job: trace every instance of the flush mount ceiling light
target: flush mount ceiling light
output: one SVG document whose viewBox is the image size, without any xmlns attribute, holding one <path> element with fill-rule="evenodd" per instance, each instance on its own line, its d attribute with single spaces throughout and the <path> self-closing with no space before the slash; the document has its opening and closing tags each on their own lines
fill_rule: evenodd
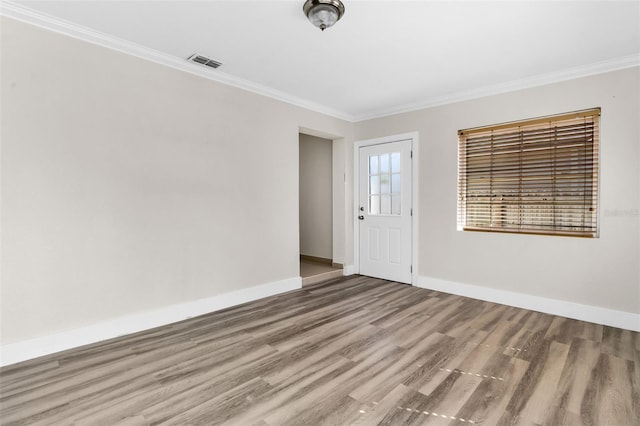
<svg viewBox="0 0 640 426">
<path fill-rule="evenodd" d="M 311 22 L 314 25 L 323 31 L 333 25 L 344 15 L 345 9 L 343 3 L 339 0 L 307 0 L 304 5 L 303 8 L 304 13 Z"/>
</svg>

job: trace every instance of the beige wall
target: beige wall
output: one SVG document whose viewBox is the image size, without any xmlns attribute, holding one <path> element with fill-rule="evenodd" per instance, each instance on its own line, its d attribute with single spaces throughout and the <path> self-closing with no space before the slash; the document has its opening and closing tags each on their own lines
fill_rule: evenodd
<svg viewBox="0 0 640 426">
<path fill-rule="evenodd" d="M 300 197 L 299 219 L 300 223 L 300 254 L 328 259 L 333 259 L 332 224 L 333 217 L 332 202 L 333 191 L 332 172 L 332 141 L 327 139 L 308 135 L 300 134 L 299 156 L 300 160 L 300 185 L 299 189 Z"/>
<path fill-rule="evenodd" d="M 640 68 L 635 68 L 575 80 L 358 123 L 355 128 L 355 140 L 361 140 L 419 130 L 420 151 L 419 276 L 434 278 L 568 301 L 628 312 L 640 313 L 640 124 Z M 602 107 L 601 128 L 600 239 L 591 239 L 456 231 L 457 130 L 467 128 L 589 108 Z"/>
<path fill-rule="evenodd" d="M 1 38 L 2 142 L 2 239 L 1 336 L 4 344 L 89 325 L 99 321 L 299 276 L 298 177 L 298 134 L 300 126 L 343 137 L 351 145 L 349 123 L 18 22 L 3 17 Z"/>
<path fill-rule="evenodd" d="M 2 237 L 0 305 L 1 343 L 6 344 L 84 326 L 123 315 L 145 311 L 298 276 L 299 228 L 298 149 L 300 129 L 310 129 L 333 138 L 333 260 L 353 265 L 353 141 L 419 130 L 420 150 L 419 275 L 631 312 L 640 312 L 640 189 L 639 68 L 632 69 L 353 124 L 4 18 L 1 38 L 1 227 Z M 458 129 L 586 108 L 602 106 L 601 238 L 592 240 L 557 237 L 456 232 L 456 133 Z"/>
</svg>

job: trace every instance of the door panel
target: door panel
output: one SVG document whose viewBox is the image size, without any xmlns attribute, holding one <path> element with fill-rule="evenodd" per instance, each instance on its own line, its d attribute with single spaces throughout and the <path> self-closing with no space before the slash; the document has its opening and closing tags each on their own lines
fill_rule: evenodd
<svg viewBox="0 0 640 426">
<path fill-rule="evenodd" d="M 401 248 L 402 238 L 401 239 L 402 230 L 399 228 L 389 228 L 388 232 L 389 234 L 389 263 L 394 264 L 400 264 L 402 257 L 402 246 Z"/>
<path fill-rule="evenodd" d="M 369 242 L 367 245 L 368 251 L 368 257 L 369 261 L 374 262 L 379 260 L 379 228 L 373 228 L 368 228 L 369 236 Z"/>
<path fill-rule="evenodd" d="M 359 261 L 361 274 L 411 284 L 412 238 L 412 220 L 411 216 L 412 200 L 412 178 L 411 139 L 369 146 L 359 148 L 359 204 L 358 208 L 359 224 Z"/>
</svg>

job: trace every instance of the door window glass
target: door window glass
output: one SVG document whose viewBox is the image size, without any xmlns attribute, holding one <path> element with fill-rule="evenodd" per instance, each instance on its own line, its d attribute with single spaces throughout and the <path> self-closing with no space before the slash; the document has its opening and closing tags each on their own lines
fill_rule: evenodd
<svg viewBox="0 0 640 426">
<path fill-rule="evenodd" d="M 369 156 L 369 183 L 368 187 L 369 209 L 369 215 L 401 215 L 401 153 L 385 153 L 385 154 Z"/>
</svg>

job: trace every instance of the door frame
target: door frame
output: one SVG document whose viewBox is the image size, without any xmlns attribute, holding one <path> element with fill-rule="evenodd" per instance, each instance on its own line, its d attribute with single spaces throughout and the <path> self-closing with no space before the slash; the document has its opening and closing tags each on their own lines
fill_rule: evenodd
<svg viewBox="0 0 640 426">
<path fill-rule="evenodd" d="M 412 215 L 411 219 L 412 227 L 411 233 L 412 241 L 412 262 L 411 285 L 416 286 L 418 281 L 418 222 L 418 214 L 419 200 L 418 196 L 419 174 L 419 134 L 417 131 L 406 133 L 358 141 L 354 142 L 353 199 L 354 259 L 354 272 L 360 274 L 360 229 L 358 217 L 360 177 L 360 160 L 359 149 L 366 146 L 377 145 L 405 140 L 411 140 L 412 160 L 412 195 L 411 193 Z"/>
</svg>

